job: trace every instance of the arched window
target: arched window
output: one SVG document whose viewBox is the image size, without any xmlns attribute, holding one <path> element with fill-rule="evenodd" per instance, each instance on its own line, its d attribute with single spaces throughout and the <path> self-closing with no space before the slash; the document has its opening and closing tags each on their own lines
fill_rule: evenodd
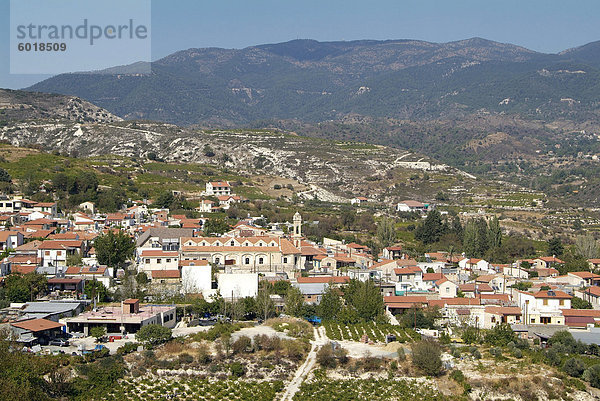
<svg viewBox="0 0 600 401">
<path fill-rule="evenodd" d="M 245 259 L 245 263 L 246 265 L 250 264 L 250 258 L 246 257 Z"/>
<path fill-rule="evenodd" d="M 259 259 L 259 264 L 263 264 L 264 263 L 264 259 L 265 258 L 261 257 Z"/>
</svg>

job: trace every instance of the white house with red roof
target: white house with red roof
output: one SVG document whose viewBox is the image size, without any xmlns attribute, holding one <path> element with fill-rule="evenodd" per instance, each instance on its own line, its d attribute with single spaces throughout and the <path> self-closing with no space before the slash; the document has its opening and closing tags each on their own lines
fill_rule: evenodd
<svg viewBox="0 0 600 401">
<path fill-rule="evenodd" d="M 206 182 L 206 189 L 204 193 L 205 195 L 210 196 L 231 195 L 232 193 L 231 187 L 229 181 L 216 181 L 212 182 Z"/>
<path fill-rule="evenodd" d="M 533 260 L 533 267 L 536 269 L 552 268 L 557 265 L 561 265 L 565 263 L 565 262 L 558 258 L 554 256 L 550 256 L 552 257 L 542 257 L 534 259 Z"/>
<path fill-rule="evenodd" d="M 37 249 L 38 258 L 41 262 L 41 267 L 57 267 L 66 266 L 66 262 L 69 255 L 79 254 L 84 257 L 83 240 L 50 240 L 48 241 L 43 241 Z"/>
<path fill-rule="evenodd" d="M 542 290 L 533 293 L 521 291 L 515 291 L 516 300 L 523 313 L 525 324 L 546 324 L 565 325 L 565 320 L 561 311 L 563 309 L 571 309 L 571 296 L 563 291 L 551 289 L 549 290 Z"/>
<path fill-rule="evenodd" d="M 444 277 L 445 278 L 435 281 L 434 286 L 435 291 L 438 293 L 441 298 L 454 298 L 457 296 L 458 288 L 459 286 L 455 283 L 451 281 Z"/>
<path fill-rule="evenodd" d="M 361 196 L 357 196 L 359 197 L 352 198 L 350 202 L 351 204 L 360 206 L 361 205 L 365 204 L 368 202 L 368 198 Z"/>
<path fill-rule="evenodd" d="M 149 276 L 152 271 L 179 270 L 179 260 L 180 256 L 178 251 L 167 251 L 160 249 L 140 249 L 138 253 L 138 272 L 146 272 Z"/>
<path fill-rule="evenodd" d="M 426 212 L 431 209 L 433 209 L 433 205 L 428 204 L 417 201 L 411 200 L 406 200 L 399 202 L 396 206 L 396 210 L 402 212 Z"/>
</svg>

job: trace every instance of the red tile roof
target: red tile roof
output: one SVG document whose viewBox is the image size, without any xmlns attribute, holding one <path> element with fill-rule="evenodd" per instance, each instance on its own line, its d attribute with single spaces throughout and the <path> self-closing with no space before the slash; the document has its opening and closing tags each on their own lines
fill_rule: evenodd
<svg viewBox="0 0 600 401">
<path fill-rule="evenodd" d="M 336 284 L 343 284 L 349 282 L 350 280 L 349 276 L 314 276 L 312 277 L 298 277 L 297 280 L 298 283 L 328 283 L 332 282 Z"/>
<path fill-rule="evenodd" d="M 439 280 L 445 277 L 442 272 L 438 273 L 427 273 L 423 274 L 423 281 L 432 281 L 434 282 Z"/>
<path fill-rule="evenodd" d="M 59 323 L 45 319 L 32 319 L 30 320 L 20 321 L 11 323 L 12 326 L 33 332 L 37 332 L 44 331 L 52 329 L 57 329 L 63 327 L 63 325 Z"/>
<path fill-rule="evenodd" d="M 486 306 L 488 307 L 485 307 L 485 312 L 488 313 L 496 315 L 522 315 L 522 312 L 520 308 L 515 306 L 511 307 Z"/>
<path fill-rule="evenodd" d="M 547 291 L 543 290 L 533 294 L 534 298 L 540 298 L 561 299 L 570 299 L 573 297 L 568 294 L 562 291 L 557 290 L 553 290 Z"/>
<path fill-rule="evenodd" d="M 151 273 L 153 279 L 164 278 L 180 278 L 180 274 L 179 270 L 152 270 Z"/>
</svg>

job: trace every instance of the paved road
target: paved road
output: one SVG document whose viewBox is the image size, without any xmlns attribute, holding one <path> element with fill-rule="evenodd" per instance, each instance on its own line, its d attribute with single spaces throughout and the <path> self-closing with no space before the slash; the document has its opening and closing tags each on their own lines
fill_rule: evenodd
<svg viewBox="0 0 600 401">
<path fill-rule="evenodd" d="M 315 340 L 311 341 L 311 349 L 304 363 L 297 370 L 292 381 L 287 386 L 284 391 L 281 401 L 291 401 L 305 379 L 316 364 L 316 356 L 318 349 L 322 346 L 327 345 L 329 341 L 325 333 L 325 330 L 323 326 L 314 329 Z"/>
</svg>

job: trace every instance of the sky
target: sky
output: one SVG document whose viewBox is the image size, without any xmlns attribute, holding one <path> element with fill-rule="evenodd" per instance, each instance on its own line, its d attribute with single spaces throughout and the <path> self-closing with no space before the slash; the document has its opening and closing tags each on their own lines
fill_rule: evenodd
<svg viewBox="0 0 600 401">
<path fill-rule="evenodd" d="M 197 47 L 241 48 L 258 44 L 282 42 L 295 39 L 314 39 L 322 41 L 369 39 L 416 39 L 437 42 L 445 42 L 476 37 L 520 45 L 539 52 L 554 53 L 600 39 L 600 1 L 594 0 L 561 1 L 553 0 L 364 0 L 217 0 L 151 0 L 151 57 L 153 61 L 179 50 Z M 25 75 L 10 74 L 10 0 L 0 0 L 0 88 L 24 88 L 49 76 Z M 69 0 L 46 0 L 51 3 Z M 122 0 L 127 1 L 150 1 L 146 0 Z"/>
</svg>

